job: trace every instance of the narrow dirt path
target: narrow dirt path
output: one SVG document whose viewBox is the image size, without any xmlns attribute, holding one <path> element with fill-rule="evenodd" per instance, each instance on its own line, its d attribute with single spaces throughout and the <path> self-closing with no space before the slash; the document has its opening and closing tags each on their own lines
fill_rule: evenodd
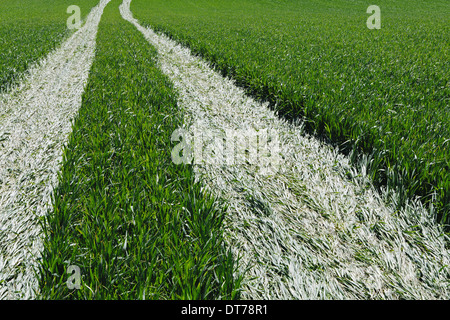
<svg viewBox="0 0 450 320">
<path fill-rule="evenodd" d="M 35 67 L 30 70 L 30 74 L 19 86 L 0 98 L 0 299 L 26 299 L 33 298 L 37 289 L 37 279 L 34 271 L 42 249 L 41 230 L 38 219 L 46 213 L 49 207 L 52 190 L 56 183 L 62 157 L 62 151 L 72 127 L 72 122 L 81 104 L 81 98 L 94 57 L 97 29 L 103 10 L 110 0 L 101 0 L 99 4 L 91 10 L 84 25 L 57 49 L 51 53 Z"/>
<path fill-rule="evenodd" d="M 228 130 L 244 137 L 236 143 L 245 143 L 245 134 L 250 135 L 265 129 L 272 133 L 273 148 L 278 145 L 279 167 L 270 174 L 253 165 L 230 165 L 212 164 L 209 160 L 195 165 L 197 178 L 214 194 L 226 200 L 229 204 L 225 229 L 228 244 L 235 254 L 240 256 L 240 265 L 246 279 L 244 298 L 261 299 L 444 299 L 450 298 L 449 275 L 449 255 L 442 230 L 433 222 L 432 215 L 417 202 L 412 202 L 400 212 L 385 204 L 387 196 L 378 194 L 365 176 L 363 166 L 357 170 L 351 167 L 347 158 L 303 132 L 301 124 L 293 125 L 278 118 L 267 106 L 254 101 L 232 82 L 212 70 L 210 66 L 170 39 L 141 26 L 130 11 L 130 0 L 125 0 L 120 8 L 122 16 L 133 24 L 158 51 L 160 67 L 173 82 L 179 93 L 179 104 L 185 114 L 185 131 L 201 133 L 203 141 L 210 140 L 209 150 L 221 151 L 222 134 Z"/>
</svg>

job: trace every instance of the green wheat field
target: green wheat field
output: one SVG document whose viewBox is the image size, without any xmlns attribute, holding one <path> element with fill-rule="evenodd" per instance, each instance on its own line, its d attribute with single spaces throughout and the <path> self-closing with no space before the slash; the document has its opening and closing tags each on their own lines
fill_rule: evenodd
<svg viewBox="0 0 450 320">
<path fill-rule="evenodd" d="M 306 133 L 336 148 L 356 165 L 364 162 L 369 177 L 377 189 L 398 194 L 398 208 L 414 197 L 430 210 L 436 223 L 449 233 L 450 217 L 450 2 L 446 0 L 379 0 L 375 2 L 338 0 L 132 0 L 130 9 L 135 18 L 143 25 L 187 47 L 222 75 L 231 79 L 251 97 L 264 102 L 287 122 L 303 120 Z M 132 24 L 122 18 L 118 8 L 122 0 L 112 0 L 104 9 L 98 28 L 94 58 L 78 112 L 62 154 L 62 162 L 48 213 L 39 220 L 42 230 L 42 252 L 36 271 L 39 289 L 37 299 L 241 299 L 244 274 L 238 271 L 239 260 L 225 244 L 223 226 L 228 203 L 202 188 L 191 165 L 175 165 L 171 158 L 171 134 L 184 123 L 177 104 L 178 92 L 158 64 L 158 53 Z M 67 28 L 68 5 L 80 6 L 82 22 L 99 0 L 2 0 L 0 4 L 0 94 L 6 95 L 26 77 L 28 68 L 53 51 L 75 31 Z M 379 6 L 381 13 L 381 29 L 368 29 L 366 8 L 373 4 Z M 81 288 L 74 290 L 67 287 L 68 265 L 79 266 L 82 276 Z M 0 111 L 0 154 L 2 150 L 2 121 L 7 115 Z M 8 182 L 0 177 L 0 185 Z"/>
</svg>

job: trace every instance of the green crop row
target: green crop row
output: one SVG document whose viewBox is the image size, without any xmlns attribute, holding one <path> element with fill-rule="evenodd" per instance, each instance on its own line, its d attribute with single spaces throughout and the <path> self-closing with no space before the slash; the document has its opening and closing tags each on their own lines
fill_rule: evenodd
<svg viewBox="0 0 450 320">
<path fill-rule="evenodd" d="M 2 0 L 0 4 L 0 92 L 3 92 L 22 79 L 23 73 L 29 68 L 31 64 L 37 62 L 44 57 L 61 42 L 65 38 L 72 32 L 67 27 L 67 19 L 72 15 L 67 13 L 67 8 L 75 3 L 69 0 Z M 98 2 L 97 0 L 77 0 L 76 5 L 80 6 L 81 16 L 82 20 Z"/>
<path fill-rule="evenodd" d="M 224 205 L 204 192 L 194 180 L 194 173 L 190 166 L 174 164 L 171 159 L 171 133 L 182 124 L 182 116 L 177 107 L 177 96 L 170 82 L 156 66 L 156 52 L 133 25 L 121 18 L 118 8 L 121 0 L 113 0 L 106 7 L 99 26 L 96 55 L 78 116 L 63 157 L 63 166 L 53 198 L 53 211 L 44 218 L 45 241 L 40 267 L 40 283 L 41 297 L 45 299 L 215 299 L 239 298 L 240 279 L 233 276 L 236 269 L 235 260 L 223 244 L 222 224 L 224 217 Z M 81 285 L 79 289 L 66 286 L 71 274 L 68 269 L 71 265 L 80 267 Z"/>
<path fill-rule="evenodd" d="M 304 117 L 308 130 L 324 140 L 340 147 L 343 152 L 350 154 L 354 162 L 361 161 L 362 155 L 368 156 L 367 166 L 375 184 L 399 192 L 401 206 L 407 198 L 419 196 L 425 204 L 433 203 L 437 213 L 436 218 L 445 223 L 450 223 L 450 27 L 448 20 L 450 13 L 450 2 L 444 0 L 420 1 L 381 0 L 376 3 L 381 9 L 381 29 L 370 30 L 365 24 L 370 15 L 367 11 L 368 1 L 284 0 L 199 0 L 193 1 L 171 0 L 132 0 L 131 7 L 134 16 L 144 24 L 164 33 L 190 47 L 192 51 L 208 60 L 223 74 L 231 77 L 251 95 L 270 102 L 280 115 L 289 119 Z"/>
</svg>

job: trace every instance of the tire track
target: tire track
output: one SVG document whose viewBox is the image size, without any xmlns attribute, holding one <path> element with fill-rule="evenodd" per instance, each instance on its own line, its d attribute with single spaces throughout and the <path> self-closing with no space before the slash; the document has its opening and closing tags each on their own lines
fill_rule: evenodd
<svg viewBox="0 0 450 320">
<path fill-rule="evenodd" d="M 56 184 L 62 158 L 62 151 L 72 127 L 72 122 L 81 104 L 81 99 L 94 57 L 97 29 L 103 10 L 110 0 L 101 0 L 98 5 L 91 10 L 84 25 L 35 67 L 31 69 L 25 80 L 16 88 L 1 97 L 0 102 L 0 299 L 27 299 L 34 298 L 38 290 L 37 285 L 36 268 L 42 247 L 42 232 L 39 220 L 50 208 L 52 190 Z"/>
<path fill-rule="evenodd" d="M 244 298 L 257 299 L 449 299 L 449 253 L 445 246 L 446 237 L 439 226 L 434 223 L 432 212 L 428 211 L 417 201 L 412 201 L 399 211 L 395 209 L 396 195 L 378 194 L 365 174 L 365 165 L 363 161 L 357 170 L 351 166 L 349 160 L 330 147 L 305 134 L 300 123 L 293 125 L 280 119 L 264 105 L 248 97 L 228 79 L 222 77 L 189 51 L 168 38 L 141 26 L 130 11 L 130 0 L 125 0 L 120 7 L 122 17 L 132 23 L 158 51 L 160 67 L 172 81 L 179 93 L 179 104 L 185 114 L 185 130 L 200 132 L 212 141 L 217 137 L 216 133 L 226 130 L 274 129 L 279 141 L 280 166 L 274 175 L 264 174 L 249 165 L 228 166 L 205 164 L 194 165 L 197 177 L 213 193 L 227 200 L 229 206 L 225 232 L 229 246 L 240 259 L 241 272 L 245 273 L 246 281 Z M 217 142 L 211 149 L 221 149 Z"/>
</svg>

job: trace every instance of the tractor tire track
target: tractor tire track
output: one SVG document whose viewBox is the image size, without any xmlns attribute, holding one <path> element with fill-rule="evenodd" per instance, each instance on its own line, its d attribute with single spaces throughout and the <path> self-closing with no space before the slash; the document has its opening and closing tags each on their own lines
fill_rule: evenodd
<svg viewBox="0 0 450 320">
<path fill-rule="evenodd" d="M 43 247 L 40 218 L 50 210 L 52 190 L 57 185 L 57 176 L 61 164 L 63 148 L 71 131 L 72 122 L 81 104 L 83 93 L 94 57 L 98 25 L 104 8 L 110 0 L 101 0 L 98 5 L 91 10 L 83 26 L 31 70 L 22 83 L 14 89 L 0 97 L 0 299 L 32 299 L 38 294 L 37 265 Z"/>
<path fill-rule="evenodd" d="M 130 0 L 125 0 L 120 7 L 122 17 L 132 23 L 158 51 L 160 68 L 172 81 L 179 93 L 179 104 L 185 114 L 185 129 L 190 131 L 194 129 L 215 139 L 214 133 L 226 130 L 265 129 L 276 130 L 279 141 L 279 153 L 282 160 L 277 173 L 272 175 L 263 174 L 249 165 L 230 165 L 195 164 L 196 176 L 210 192 L 226 200 L 229 204 L 225 228 L 227 242 L 234 254 L 240 257 L 240 268 L 246 279 L 243 297 L 250 299 L 448 299 L 450 295 L 449 252 L 445 245 L 447 239 L 440 226 L 434 222 L 433 214 L 417 201 L 412 201 L 399 211 L 395 209 L 395 194 L 377 193 L 365 174 L 365 162 L 361 162 L 357 169 L 351 166 L 349 160 L 332 148 L 305 134 L 300 123 L 291 124 L 281 119 L 264 105 L 249 97 L 229 79 L 225 79 L 187 49 L 166 37 L 141 26 L 130 11 Z M 212 149 L 221 147 L 217 144 Z"/>
</svg>

